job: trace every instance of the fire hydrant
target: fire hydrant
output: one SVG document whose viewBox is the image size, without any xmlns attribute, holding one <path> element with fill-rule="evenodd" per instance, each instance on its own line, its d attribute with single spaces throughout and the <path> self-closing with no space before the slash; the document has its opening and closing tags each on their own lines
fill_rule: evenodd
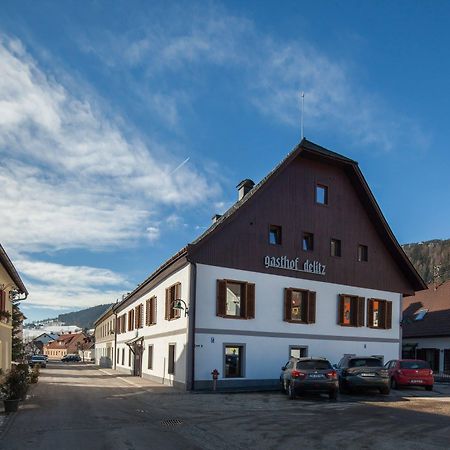
<svg viewBox="0 0 450 450">
<path fill-rule="evenodd" d="M 211 373 L 213 381 L 213 391 L 216 391 L 217 385 L 217 380 L 220 373 L 219 372 L 217 369 L 214 369 Z"/>
</svg>

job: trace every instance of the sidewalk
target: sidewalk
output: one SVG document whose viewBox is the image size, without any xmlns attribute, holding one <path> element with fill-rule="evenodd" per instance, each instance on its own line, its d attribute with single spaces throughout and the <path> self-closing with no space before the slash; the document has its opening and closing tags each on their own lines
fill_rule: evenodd
<svg viewBox="0 0 450 450">
<path fill-rule="evenodd" d="M 150 392 L 169 394 L 185 394 L 188 392 L 186 391 L 175 388 L 171 386 L 161 384 L 153 381 L 146 378 L 134 376 L 129 374 L 125 374 L 119 371 L 113 369 L 101 368 L 97 367 L 98 370 L 106 375 L 109 375 L 118 379 L 131 386 L 138 388 L 142 388 Z"/>
</svg>

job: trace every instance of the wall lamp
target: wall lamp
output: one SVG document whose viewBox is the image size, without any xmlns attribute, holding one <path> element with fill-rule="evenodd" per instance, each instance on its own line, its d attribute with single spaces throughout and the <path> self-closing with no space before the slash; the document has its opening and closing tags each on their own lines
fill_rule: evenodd
<svg viewBox="0 0 450 450">
<path fill-rule="evenodd" d="M 178 311 L 184 311 L 184 315 L 185 317 L 188 316 L 189 312 L 189 309 L 185 301 L 181 299 L 175 299 L 173 302 L 172 300 L 173 310 Z"/>
</svg>

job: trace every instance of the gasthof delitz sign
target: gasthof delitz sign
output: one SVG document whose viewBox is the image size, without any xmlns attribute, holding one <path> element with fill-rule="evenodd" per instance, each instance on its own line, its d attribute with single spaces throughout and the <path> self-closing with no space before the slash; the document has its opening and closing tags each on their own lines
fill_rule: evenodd
<svg viewBox="0 0 450 450">
<path fill-rule="evenodd" d="M 303 262 L 303 264 L 300 263 L 300 258 L 291 259 L 286 256 L 276 257 L 264 256 L 264 264 L 266 268 L 275 268 L 295 271 L 302 272 L 310 273 L 318 275 L 326 275 L 326 266 L 317 261 L 311 261 L 307 260 Z"/>
</svg>

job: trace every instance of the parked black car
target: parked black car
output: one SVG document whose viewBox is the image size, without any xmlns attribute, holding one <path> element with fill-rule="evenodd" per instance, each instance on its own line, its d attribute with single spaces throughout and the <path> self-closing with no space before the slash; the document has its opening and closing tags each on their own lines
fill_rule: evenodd
<svg viewBox="0 0 450 450">
<path fill-rule="evenodd" d="M 341 393 L 348 393 L 357 388 L 366 389 L 378 389 L 381 394 L 389 395 L 390 389 L 390 383 L 388 371 L 384 368 L 382 360 L 378 357 L 356 356 L 344 356 L 337 366 L 339 382 L 339 388 Z"/>
<path fill-rule="evenodd" d="M 43 368 L 46 368 L 47 360 L 47 359 L 46 355 L 32 355 L 28 363 L 30 367 L 35 367 L 33 366 L 38 365 Z"/>
<path fill-rule="evenodd" d="M 282 390 L 287 393 L 290 399 L 294 399 L 296 395 L 299 395 L 306 392 L 320 392 L 327 393 L 330 399 L 337 399 L 338 383 L 337 374 L 328 360 L 316 357 L 300 358 L 291 357 L 289 361 L 281 369 L 280 382 Z"/>
<path fill-rule="evenodd" d="M 73 354 L 68 354 L 70 355 L 66 355 L 62 358 L 61 359 L 62 362 L 79 362 L 81 361 L 81 357 L 79 355 Z"/>
</svg>

